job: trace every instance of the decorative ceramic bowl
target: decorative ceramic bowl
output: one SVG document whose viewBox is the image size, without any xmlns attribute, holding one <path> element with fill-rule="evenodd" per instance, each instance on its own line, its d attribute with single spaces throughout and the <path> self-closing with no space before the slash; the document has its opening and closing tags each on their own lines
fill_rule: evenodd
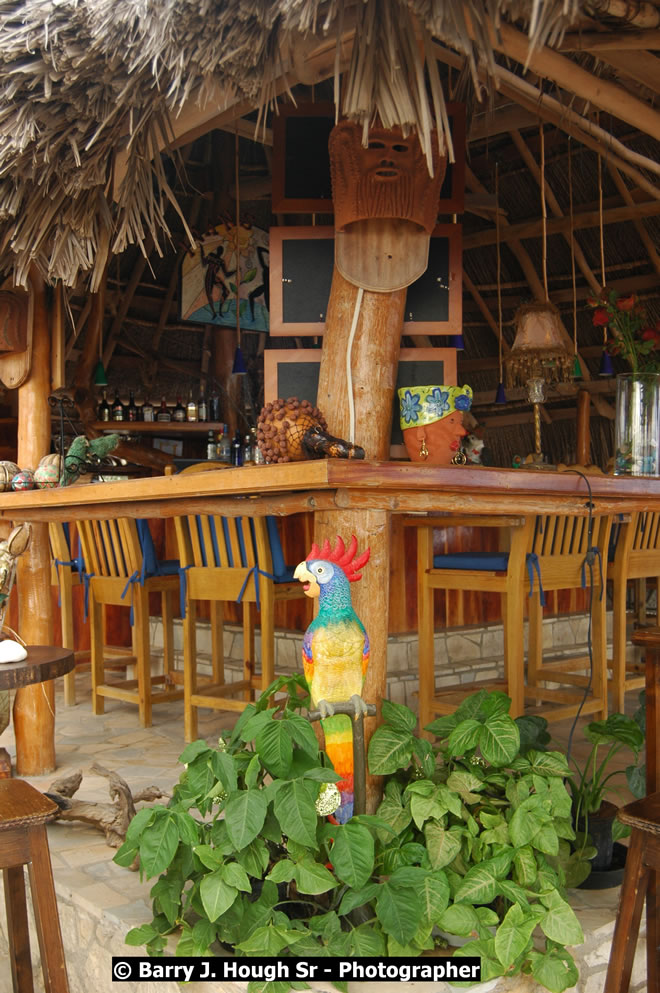
<svg viewBox="0 0 660 993">
<path fill-rule="evenodd" d="M 9 461 L 0 461 L 0 492 L 11 489 L 12 480 L 20 471 L 20 467 L 14 463 Z"/>
<path fill-rule="evenodd" d="M 11 482 L 12 489 L 16 491 L 29 490 L 33 489 L 35 486 L 35 481 L 33 471 L 25 469 L 18 472 L 13 478 Z"/>
<path fill-rule="evenodd" d="M 58 466 L 54 464 L 48 464 L 46 465 L 40 465 L 36 470 L 34 474 L 34 478 L 37 488 L 51 488 L 59 486 L 60 471 Z"/>
</svg>

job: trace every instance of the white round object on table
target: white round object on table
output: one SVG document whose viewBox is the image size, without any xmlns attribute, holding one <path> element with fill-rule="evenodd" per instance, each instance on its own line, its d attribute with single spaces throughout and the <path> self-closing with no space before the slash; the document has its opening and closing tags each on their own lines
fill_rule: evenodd
<svg viewBox="0 0 660 993">
<path fill-rule="evenodd" d="M 0 664 L 7 663 L 18 662 L 24 660 L 27 656 L 27 651 L 25 647 L 10 639 L 0 640 Z"/>
</svg>

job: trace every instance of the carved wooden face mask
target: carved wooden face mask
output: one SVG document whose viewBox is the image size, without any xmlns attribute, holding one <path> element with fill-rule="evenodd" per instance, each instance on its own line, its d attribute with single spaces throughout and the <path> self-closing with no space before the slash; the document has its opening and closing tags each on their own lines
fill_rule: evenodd
<svg viewBox="0 0 660 993">
<path fill-rule="evenodd" d="M 430 176 L 418 138 L 412 134 L 405 138 L 399 129 L 370 128 L 367 148 L 362 145 L 362 128 L 346 120 L 335 126 L 330 135 L 329 146 L 336 234 L 335 259 L 339 271 L 350 281 L 366 289 L 389 291 L 407 286 L 421 275 L 427 267 L 429 239 L 436 222 L 438 202 L 446 166 L 446 155 L 441 157 L 435 139 L 433 143 L 434 177 Z"/>
</svg>

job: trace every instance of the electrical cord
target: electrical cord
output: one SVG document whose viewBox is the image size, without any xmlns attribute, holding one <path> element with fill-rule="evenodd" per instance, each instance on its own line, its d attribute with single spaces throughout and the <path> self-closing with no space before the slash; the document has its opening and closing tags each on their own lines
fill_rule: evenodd
<svg viewBox="0 0 660 993">
<path fill-rule="evenodd" d="M 594 526 L 592 489 L 588 477 L 578 469 L 568 469 L 564 472 L 576 474 L 581 477 L 584 481 L 588 491 L 588 498 L 587 549 L 582 567 L 588 569 L 589 579 L 587 646 L 587 650 L 589 661 L 589 673 L 583 696 L 573 720 L 568 737 L 567 752 L 567 760 L 570 761 L 573 737 L 582 711 L 592 687 L 594 671 L 592 636 L 592 619 L 594 588 L 594 568 L 596 560 L 600 557 L 600 552 L 593 544 L 593 530 Z M 601 584 L 601 598 L 605 593 L 604 580 Z M 601 576 L 603 573 L 603 567 L 601 561 Z M 607 692 L 606 686 L 603 692 Z"/>
</svg>

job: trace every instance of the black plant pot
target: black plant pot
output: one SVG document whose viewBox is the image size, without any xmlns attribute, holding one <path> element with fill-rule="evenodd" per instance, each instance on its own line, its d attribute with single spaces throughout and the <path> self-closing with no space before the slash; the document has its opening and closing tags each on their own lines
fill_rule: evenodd
<svg viewBox="0 0 660 993">
<path fill-rule="evenodd" d="M 618 807 L 609 801 L 604 801 L 598 811 L 589 815 L 587 824 L 582 823 L 579 829 L 586 830 L 597 852 L 591 862 L 591 873 L 580 886 L 586 889 L 602 889 L 619 885 L 623 877 L 627 848 L 613 841 L 612 830 Z"/>
</svg>

